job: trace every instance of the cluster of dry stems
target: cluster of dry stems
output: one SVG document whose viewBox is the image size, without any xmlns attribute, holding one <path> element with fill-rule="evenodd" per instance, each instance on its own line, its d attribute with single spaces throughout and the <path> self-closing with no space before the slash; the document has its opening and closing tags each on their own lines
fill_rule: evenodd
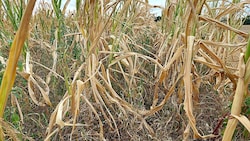
<svg viewBox="0 0 250 141">
<path fill-rule="evenodd" d="M 163 109 L 173 95 L 177 95 L 177 100 L 179 105 L 183 104 L 187 120 L 183 134 L 183 141 L 192 138 L 214 138 L 218 136 L 213 134 L 204 135 L 196 128 L 196 119 L 194 113 L 194 103 L 199 103 L 201 85 L 207 83 L 203 78 L 216 76 L 214 88 L 219 92 L 218 96 L 230 97 L 223 95 L 222 89 L 228 83 L 234 84 L 231 91 L 235 93 L 230 118 L 223 136 L 223 140 L 231 140 L 234 131 L 239 120 L 249 131 L 250 127 L 249 120 L 241 114 L 241 106 L 247 92 L 248 76 L 248 59 L 245 54 L 249 33 L 239 30 L 242 23 L 239 15 L 243 13 L 244 5 L 250 4 L 250 1 L 234 2 L 229 3 L 223 0 L 219 2 L 202 0 L 174 1 L 167 1 L 166 6 L 163 10 L 161 21 L 156 23 L 149 11 L 153 6 L 149 5 L 147 0 L 122 0 L 118 1 L 102 0 L 87 0 L 78 2 L 76 14 L 65 16 L 65 8 L 61 12 L 57 9 L 56 0 L 53 4 L 54 12 L 46 6 L 42 6 L 35 13 L 31 21 L 31 29 L 27 30 L 33 6 L 28 4 L 17 32 L 10 51 L 9 59 L 3 79 L 0 93 L 1 99 L 6 99 L 2 107 L 1 117 L 2 117 L 6 102 L 15 78 L 17 61 L 25 39 L 26 35 L 30 31 L 28 39 L 31 47 L 26 53 L 24 60 L 25 68 L 23 72 L 19 72 L 27 81 L 29 95 L 33 102 L 40 106 L 54 106 L 54 110 L 50 117 L 45 140 L 49 140 L 63 129 L 71 126 L 70 139 L 74 139 L 75 129 L 80 128 L 88 128 L 88 120 L 82 111 L 84 106 L 98 122 L 99 131 L 98 135 L 101 141 L 106 139 L 105 134 L 104 123 L 118 135 L 118 139 L 121 140 L 118 122 L 119 116 L 128 117 L 132 114 L 141 124 L 141 128 L 145 128 L 151 138 L 159 138 L 155 130 L 146 120 Z M 65 93 L 58 103 L 51 102 L 50 89 L 54 78 L 66 85 Z M 36 61 L 35 48 L 31 46 L 39 46 L 48 51 L 51 59 L 47 61 L 50 65 Z M 35 74 L 39 67 L 45 69 L 46 75 Z M 222 17 L 227 17 L 226 24 L 220 21 Z M 208 73 L 205 77 L 200 74 L 204 71 Z M 218 6 L 212 7 L 213 3 Z M 49 58 L 38 58 L 45 60 Z M 34 4 L 34 0 L 29 1 Z M 66 41 L 70 39 L 70 44 Z M 6 84 L 11 84 L 7 88 Z"/>
</svg>

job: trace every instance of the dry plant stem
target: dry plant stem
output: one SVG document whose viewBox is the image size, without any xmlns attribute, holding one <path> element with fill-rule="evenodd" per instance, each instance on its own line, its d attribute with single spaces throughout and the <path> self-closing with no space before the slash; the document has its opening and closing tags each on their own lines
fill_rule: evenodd
<svg viewBox="0 0 250 141">
<path fill-rule="evenodd" d="M 245 38 L 247 38 L 250 36 L 248 34 L 243 31 L 239 30 L 228 25 L 224 23 L 214 19 L 207 17 L 203 16 L 199 16 L 199 20 L 208 21 L 206 22 L 214 23 L 219 27 L 224 28 L 224 29 L 232 31 L 238 34 L 239 35 L 240 35 Z"/>
<path fill-rule="evenodd" d="M 232 106 L 231 114 L 233 115 L 240 116 L 242 103 L 243 101 L 245 86 L 244 80 L 245 70 L 245 65 L 244 61 L 243 54 L 240 55 L 239 68 L 239 77 L 235 94 Z M 231 120 L 230 118 L 226 127 L 226 129 L 224 133 L 222 141 L 228 141 L 232 140 L 233 134 L 238 123 L 238 121 L 237 119 L 232 117 Z"/>
<path fill-rule="evenodd" d="M 35 4 L 36 0 L 30 0 L 27 6 L 24 14 L 21 21 L 20 26 L 15 37 L 9 53 L 9 58 L 6 69 L 4 73 L 3 78 L 0 89 L 0 118 L 2 118 L 4 113 L 4 111 L 8 97 L 14 83 L 16 75 L 16 68 L 18 60 L 19 57 L 25 41 L 28 34 L 29 28 L 29 22 L 31 18 L 33 9 Z M 2 128 L 0 128 L 0 140 L 4 140 L 4 138 Z"/>
<path fill-rule="evenodd" d="M 185 96 L 184 105 L 184 109 L 186 112 L 187 116 L 189 120 L 189 124 L 192 129 L 194 133 L 194 138 L 197 138 L 201 137 L 201 136 L 196 128 L 195 117 L 194 119 L 193 111 L 192 94 L 192 82 L 191 77 L 192 79 L 191 72 L 192 60 L 192 56 L 194 41 L 195 37 L 193 36 L 188 36 L 187 39 L 187 50 L 185 66 L 184 75 L 183 80 L 184 78 Z M 188 133 L 187 132 L 184 136 L 188 135 Z M 184 138 L 186 138 L 185 136 Z"/>
</svg>

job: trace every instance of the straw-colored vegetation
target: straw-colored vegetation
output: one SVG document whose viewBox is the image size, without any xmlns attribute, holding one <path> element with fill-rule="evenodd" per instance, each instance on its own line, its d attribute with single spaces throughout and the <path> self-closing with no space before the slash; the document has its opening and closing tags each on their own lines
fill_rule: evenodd
<svg viewBox="0 0 250 141">
<path fill-rule="evenodd" d="M 231 2 L 223 0 L 219 1 L 191 0 L 186 1 L 172 0 L 166 0 L 166 8 L 158 7 L 163 9 L 161 21 L 155 23 L 153 15 L 149 13 L 150 9 L 155 6 L 149 5 L 147 0 L 122 0 L 118 1 L 104 0 L 76 0 L 76 12 L 66 11 L 69 0 L 63 6 L 61 0 L 53 0 L 51 5 L 45 2 L 39 3 L 32 16 L 31 13 L 35 0 L 30 0 L 29 4 L 22 0 L 5 0 L 0 2 L 0 78 L 1 82 L 0 95 L 0 135 L 1 140 L 7 139 L 16 140 L 190 140 L 195 139 L 224 140 L 246 140 L 250 138 L 250 123 L 248 119 L 250 112 L 250 102 L 248 86 L 250 74 L 249 58 L 250 48 L 249 33 L 240 30 L 242 23 L 241 16 L 247 14 L 244 10 L 244 6 L 250 2 L 235 0 Z"/>
</svg>

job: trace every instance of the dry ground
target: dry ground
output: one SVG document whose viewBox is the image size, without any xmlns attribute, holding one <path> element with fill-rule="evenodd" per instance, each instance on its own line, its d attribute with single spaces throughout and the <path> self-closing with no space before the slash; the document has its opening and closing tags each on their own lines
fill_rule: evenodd
<svg viewBox="0 0 250 141">
<path fill-rule="evenodd" d="M 243 25 L 241 28 L 241 30 L 246 32 L 250 32 L 250 25 Z"/>
</svg>

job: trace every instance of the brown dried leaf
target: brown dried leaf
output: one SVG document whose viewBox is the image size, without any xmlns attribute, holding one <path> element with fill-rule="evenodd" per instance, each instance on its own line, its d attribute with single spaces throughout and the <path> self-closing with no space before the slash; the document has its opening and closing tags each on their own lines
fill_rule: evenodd
<svg viewBox="0 0 250 141">
<path fill-rule="evenodd" d="M 232 113 L 231 117 L 232 116 L 239 120 L 250 133 L 250 122 L 249 120 L 246 116 L 242 115 L 238 115 L 240 116 L 234 115 Z"/>
</svg>

